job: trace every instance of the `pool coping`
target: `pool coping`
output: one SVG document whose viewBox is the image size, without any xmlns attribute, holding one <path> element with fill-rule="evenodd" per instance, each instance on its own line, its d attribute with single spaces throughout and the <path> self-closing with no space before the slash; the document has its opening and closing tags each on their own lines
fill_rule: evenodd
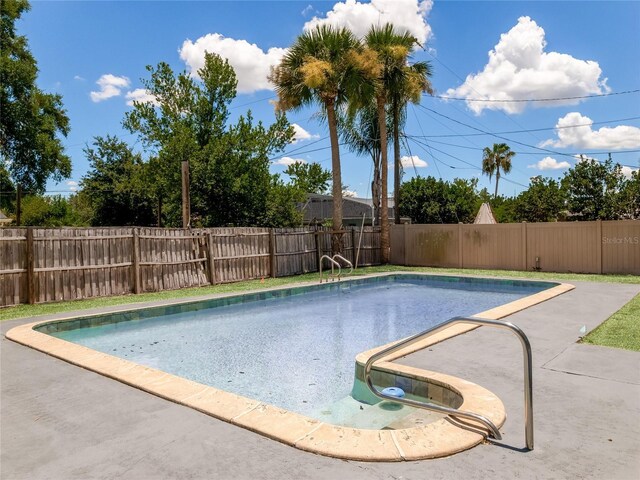
<svg viewBox="0 0 640 480">
<path fill-rule="evenodd" d="M 391 461 L 416 460 L 446 456 L 468 449 L 483 441 L 486 435 L 481 425 L 471 423 L 465 429 L 448 417 L 422 426 L 393 430 L 369 430 L 337 426 L 255 400 L 199 383 L 57 338 L 33 329 L 43 325 L 105 314 L 95 313 L 38 321 L 14 327 L 5 334 L 8 339 L 163 398 L 303 450 L 337 458 L 366 461 Z M 391 361 L 420 349 L 478 328 L 477 326 L 457 325 L 384 359 L 376 365 L 376 369 L 426 382 L 438 382 L 459 393 L 463 399 L 460 409 L 482 414 L 501 428 L 506 419 L 505 409 L 500 399 L 485 388 L 460 378 L 398 364 Z M 573 289 L 573 285 L 560 283 L 551 288 L 475 315 L 497 320 Z M 356 355 L 356 365 L 363 365 L 372 354 L 386 347 L 381 346 Z M 221 298 L 271 290 L 283 290 L 293 286 L 284 286 L 275 288 L 211 296 L 207 298 Z M 361 278 L 382 276 L 407 275 L 407 272 L 386 272 L 356 277 Z M 164 305 L 175 305 L 202 301 L 191 299 L 164 303 Z M 139 310 L 150 307 L 146 305 L 120 309 L 116 312 Z M 412 272 L 409 275 L 434 276 L 433 274 Z M 294 286 L 315 285 L 317 282 L 304 282 Z"/>
</svg>

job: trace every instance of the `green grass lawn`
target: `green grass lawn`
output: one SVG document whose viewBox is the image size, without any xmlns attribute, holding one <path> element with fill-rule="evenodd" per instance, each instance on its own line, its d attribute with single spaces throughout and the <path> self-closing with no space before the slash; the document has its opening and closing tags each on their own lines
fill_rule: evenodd
<svg viewBox="0 0 640 480">
<path fill-rule="evenodd" d="M 19 305 L 0 309 L 0 321 L 97 308 L 163 300 L 177 299 L 221 293 L 230 293 L 289 285 L 293 285 L 300 282 L 318 280 L 318 272 L 298 276 L 245 281 L 229 284 L 207 286 L 135 295 L 128 295 L 33 305 Z M 544 280 L 580 281 L 587 281 L 640 284 L 640 276 L 622 275 L 560 274 L 552 273 L 507 271 L 493 270 L 453 269 L 422 267 L 381 266 L 356 269 L 353 275 L 394 271 L 404 271 L 437 273 L 449 273 L 465 275 L 477 275 L 493 277 L 522 278 Z"/>
<path fill-rule="evenodd" d="M 620 348 L 637 351 L 640 351 L 640 295 L 638 295 L 604 322 L 588 334 L 581 342 L 585 343 Z"/>
</svg>

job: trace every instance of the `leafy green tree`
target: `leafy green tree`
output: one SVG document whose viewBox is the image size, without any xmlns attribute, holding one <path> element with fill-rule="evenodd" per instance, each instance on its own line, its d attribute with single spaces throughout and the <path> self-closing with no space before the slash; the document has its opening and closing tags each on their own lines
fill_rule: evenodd
<svg viewBox="0 0 640 480">
<path fill-rule="evenodd" d="M 477 211 L 477 179 L 455 179 L 452 183 L 430 177 L 414 177 L 409 181 L 402 184 L 400 191 L 401 207 L 399 212 L 401 216 L 411 218 L 412 222 L 427 224 L 471 223 Z"/>
<path fill-rule="evenodd" d="M 123 124 L 131 133 L 138 133 L 146 148 L 156 152 L 146 170 L 147 181 L 162 207 L 162 217 L 168 225 L 181 225 L 181 162 L 188 161 L 190 169 L 192 226 L 247 225 L 266 225 L 274 217 L 268 213 L 271 189 L 275 185 L 269 172 L 269 158 L 292 141 L 294 130 L 283 115 L 278 114 L 274 123 L 268 127 L 254 121 L 251 113 L 240 117 L 235 124 L 229 124 L 229 104 L 235 98 L 237 81 L 233 68 L 218 55 L 206 53 L 204 66 L 193 76 L 186 72 L 175 74 L 166 62 L 147 68 L 151 78 L 143 81 L 145 88 L 154 98 L 154 102 L 135 103 L 133 110 L 126 114 Z"/>
<path fill-rule="evenodd" d="M 319 104 L 326 115 L 330 135 L 332 163 L 333 223 L 334 229 L 341 229 L 343 224 L 342 211 L 342 181 L 336 109 L 345 104 L 349 94 L 350 84 L 353 80 L 353 71 L 349 59 L 350 53 L 359 47 L 359 42 L 349 30 L 342 28 L 338 29 L 325 25 L 301 34 L 289 49 L 278 66 L 273 69 L 270 79 L 275 85 L 278 96 L 277 108 L 281 111 L 298 110 L 313 104 Z M 342 236 L 337 234 L 332 236 L 332 253 L 342 253 Z"/>
<path fill-rule="evenodd" d="M 14 200 L 16 197 L 16 190 L 15 186 L 11 180 L 9 173 L 5 166 L 0 164 L 0 209 L 6 214 L 14 211 Z"/>
<path fill-rule="evenodd" d="M 60 195 L 54 196 L 29 195 L 24 197 L 22 205 L 22 221 L 23 225 L 45 227 L 80 226 L 87 226 L 86 219 L 81 216 L 74 208 L 74 204 L 68 199 Z"/>
<path fill-rule="evenodd" d="M 290 177 L 294 187 L 306 193 L 326 194 L 329 190 L 329 186 L 331 178 L 331 172 L 322 168 L 320 164 L 316 162 L 308 163 L 297 162 L 288 166 L 284 173 Z"/>
<path fill-rule="evenodd" d="M 515 202 L 515 212 L 519 221 L 536 222 L 551 222 L 560 220 L 566 208 L 565 201 L 565 193 L 560 184 L 553 179 L 537 176 L 532 178 L 529 187 L 518 196 Z"/>
<path fill-rule="evenodd" d="M 511 170 L 511 161 L 515 154 L 506 143 L 501 143 L 499 144 L 493 144 L 492 148 L 486 147 L 483 149 L 482 170 L 484 174 L 488 175 L 490 181 L 495 173 L 496 183 L 494 198 L 497 198 L 498 194 L 498 186 L 501 173 L 508 174 Z"/>
<path fill-rule="evenodd" d="M 572 168 L 567 171 L 562 179 L 562 184 L 566 192 L 568 210 L 573 217 L 580 220 L 614 220 L 622 217 L 624 210 L 622 206 L 623 194 L 626 181 L 619 164 L 614 164 L 610 158 L 602 163 L 595 160 L 587 159 L 580 161 Z"/>
<path fill-rule="evenodd" d="M 275 123 L 267 128 L 260 122 L 255 123 L 250 112 L 246 117 L 241 116 L 236 124 L 229 127 L 228 131 L 214 141 L 210 142 L 195 162 L 192 171 L 192 194 L 193 208 L 201 219 L 202 225 L 253 226 L 271 226 L 274 217 L 266 210 L 286 212 L 286 208 L 275 209 L 269 206 L 275 198 L 284 199 L 280 194 L 271 197 L 271 189 L 277 186 L 269 172 L 270 158 L 274 152 L 282 149 L 292 139 L 293 131 L 285 117 L 278 116 Z M 281 224 L 290 222 L 291 218 L 278 220 L 275 224 Z"/>
<path fill-rule="evenodd" d="M 636 170 L 631 173 L 631 178 L 626 181 L 624 187 L 621 192 L 621 202 L 622 218 L 633 219 L 640 219 L 640 170 Z"/>
<path fill-rule="evenodd" d="M 133 152 L 126 143 L 112 136 L 94 138 L 93 147 L 87 146 L 84 151 L 91 168 L 83 178 L 81 184 L 83 193 L 89 198 L 93 212 L 91 223 L 97 226 L 120 226 L 131 225 L 146 226 L 153 225 L 156 219 L 154 212 L 154 198 L 150 193 L 144 174 L 145 168 L 141 155 Z"/>
<path fill-rule="evenodd" d="M 272 175 L 271 180 L 270 194 L 267 201 L 266 224 L 272 227 L 294 227 L 302 225 L 303 212 L 297 207 L 304 202 L 306 198 L 306 193 L 301 189 L 283 182 L 279 175 Z"/>
<path fill-rule="evenodd" d="M 15 22 L 30 8 L 27 0 L 3 0 L 0 4 L 0 103 L 2 110 L 0 117 L 0 158 L 7 167 L 14 183 L 21 186 L 25 191 L 36 192 L 44 190 L 47 181 L 50 177 L 57 181 L 70 177 L 71 170 L 71 160 L 65 153 L 58 135 L 66 136 L 69 131 L 69 120 L 63 107 L 61 96 L 56 94 L 46 94 L 35 85 L 38 72 L 36 61 L 29 50 L 26 37 L 16 34 Z"/>
</svg>

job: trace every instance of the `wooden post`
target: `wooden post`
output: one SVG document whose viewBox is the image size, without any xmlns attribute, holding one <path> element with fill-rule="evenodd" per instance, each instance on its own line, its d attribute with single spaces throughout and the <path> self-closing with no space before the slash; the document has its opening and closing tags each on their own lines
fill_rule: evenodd
<svg viewBox="0 0 640 480">
<path fill-rule="evenodd" d="M 527 224 L 526 222 L 522 222 L 521 238 L 522 244 L 523 262 L 523 266 L 522 270 L 527 272 L 527 259 L 528 255 L 527 248 Z"/>
<path fill-rule="evenodd" d="M 354 268 L 357 268 L 356 261 L 356 234 L 355 236 L 356 228 L 352 227 L 351 231 L 352 251 L 352 261 Z"/>
<path fill-rule="evenodd" d="M 133 275 L 133 291 L 135 294 L 139 294 L 141 290 L 140 279 L 140 250 L 139 233 L 137 228 L 134 228 L 133 231 L 132 253 Z"/>
<path fill-rule="evenodd" d="M 215 271 L 214 255 L 213 242 L 213 236 L 210 231 L 207 236 L 207 244 L 208 264 L 209 270 L 210 282 L 213 286 L 216 282 Z"/>
<path fill-rule="evenodd" d="M 269 231 L 269 247 L 270 269 L 271 278 L 275 278 L 277 274 L 276 255 L 275 233 L 273 227 Z"/>
<path fill-rule="evenodd" d="M 31 304 L 36 304 L 35 280 L 36 282 L 35 274 L 34 241 L 33 227 L 27 227 L 26 239 L 27 275 L 28 303 Z"/>
<path fill-rule="evenodd" d="M 320 270 L 321 260 L 322 254 L 320 236 L 320 231 L 316 230 L 314 234 L 315 240 L 317 262 L 317 264 L 318 271 Z"/>
<path fill-rule="evenodd" d="M 189 228 L 190 224 L 190 212 L 189 179 L 189 161 L 182 161 L 182 220 L 183 228 L 185 229 Z"/>
<path fill-rule="evenodd" d="M 462 222 L 458 222 L 458 265 L 460 269 L 464 268 L 463 255 L 463 241 Z"/>
<path fill-rule="evenodd" d="M 602 220 L 598 219 L 596 222 L 597 241 L 598 245 L 596 253 L 596 264 L 597 272 L 595 273 L 602 274 L 603 272 L 603 245 L 602 224 Z"/>
</svg>

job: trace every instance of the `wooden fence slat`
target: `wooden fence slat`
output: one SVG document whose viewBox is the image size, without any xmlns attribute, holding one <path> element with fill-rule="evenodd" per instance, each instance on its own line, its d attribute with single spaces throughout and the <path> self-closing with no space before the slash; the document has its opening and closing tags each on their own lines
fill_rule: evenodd
<svg viewBox="0 0 640 480">
<path fill-rule="evenodd" d="M 217 228 L 193 230 L 119 227 L 113 228 L 60 228 L 2 229 L 0 235 L 0 306 L 30 302 L 34 303 L 166 290 L 212 283 L 225 283 L 269 276 L 282 276 L 317 271 L 319 256 L 330 251 L 330 229 L 289 228 L 285 229 L 247 228 Z M 374 257 L 361 259 L 360 265 L 374 263 L 378 255 L 379 233 L 364 231 L 361 249 L 362 255 L 371 253 Z M 355 256 L 354 230 L 345 237 L 345 252 Z"/>
</svg>

